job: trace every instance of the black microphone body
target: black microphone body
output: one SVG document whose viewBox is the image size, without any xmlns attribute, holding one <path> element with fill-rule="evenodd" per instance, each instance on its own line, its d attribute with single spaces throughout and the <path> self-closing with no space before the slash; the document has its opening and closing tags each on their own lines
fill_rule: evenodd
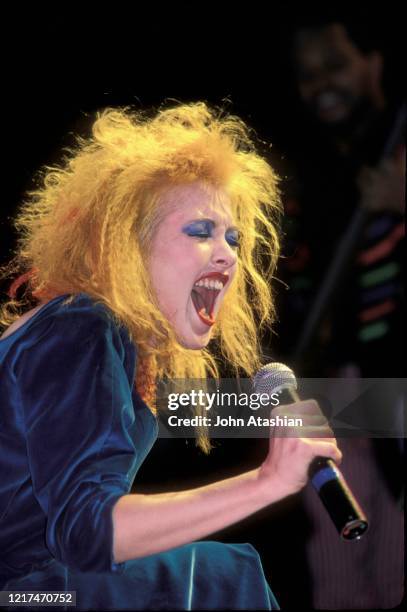
<svg viewBox="0 0 407 612">
<path fill-rule="evenodd" d="M 342 539 L 347 541 L 354 540 L 359 540 L 368 528 L 367 518 L 353 495 L 342 474 L 332 459 L 317 456 L 311 463 L 309 469 L 310 481 L 324 505 Z M 281 404 L 288 404 L 301 401 L 296 390 L 297 386 L 294 374 L 288 367 L 282 364 L 269 364 L 261 369 L 255 377 L 254 383 L 255 389 L 279 394 Z"/>
</svg>

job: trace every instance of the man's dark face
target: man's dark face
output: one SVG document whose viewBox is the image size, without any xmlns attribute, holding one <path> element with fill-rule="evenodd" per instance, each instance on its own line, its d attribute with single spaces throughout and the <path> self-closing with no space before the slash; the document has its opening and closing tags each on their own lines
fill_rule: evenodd
<svg viewBox="0 0 407 612">
<path fill-rule="evenodd" d="M 339 24 L 332 24 L 320 29 L 310 30 L 302 30 L 297 34 L 295 55 L 298 87 L 301 98 L 309 110 L 320 123 L 335 125 L 347 123 L 358 108 L 367 102 L 371 103 L 372 90 L 381 85 L 371 81 L 380 77 L 376 75 L 372 55 L 364 55 L 349 38 L 344 27 Z"/>
</svg>

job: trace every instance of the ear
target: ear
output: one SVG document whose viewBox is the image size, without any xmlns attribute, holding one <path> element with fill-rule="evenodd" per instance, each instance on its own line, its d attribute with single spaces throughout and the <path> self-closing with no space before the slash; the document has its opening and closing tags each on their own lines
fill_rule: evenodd
<svg viewBox="0 0 407 612">
<path fill-rule="evenodd" d="M 368 54 L 367 58 L 370 81 L 371 85 L 374 90 L 380 87 L 383 74 L 383 55 L 378 51 L 373 51 Z"/>
<path fill-rule="evenodd" d="M 384 94 L 382 86 L 383 66 L 383 55 L 377 51 L 373 51 L 367 55 L 367 65 L 368 81 L 367 85 L 370 95 L 371 101 L 377 109 L 384 107 Z"/>
</svg>

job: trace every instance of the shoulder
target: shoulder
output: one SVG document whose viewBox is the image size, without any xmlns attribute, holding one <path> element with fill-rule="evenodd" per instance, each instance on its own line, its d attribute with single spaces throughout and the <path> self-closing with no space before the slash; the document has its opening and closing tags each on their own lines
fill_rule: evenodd
<svg viewBox="0 0 407 612">
<path fill-rule="evenodd" d="M 61 296 L 45 305 L 38 314 L 30 328 L 30 333 L 37 336 L 41 333 L 53 332 L 60 334 L 67 339 L 80 335 L 82 340 L 97 335 L 108 333 L 129 341 L 129 336 L 124 327 L 120 325 L 113 312 L 102 302 L 98 301 L 86 294 L 82 294 Z"/>
<path fill-rule="evenodd" d="M 135 365 L 136 350 L 125 327 L 118 322 L 113 313 L 103 302 L 97 301 L 88 295 L 82 294 L 60 296 L 44 306 L 29 323 L 27 329 L 23 331 L 15 345 L 16 352 L 15 357 L 19 357 L 26 361 L 25 356 L 31 361 L 40 355 L 44 358 L 52 359 L 64 356 L 66 360 L 78 361 L 80 355 L 91 354 L 96 358 L 104 352 L 109 351 L 116 353 L 122 362 L 128 364 L 131 371 Z"/>
</svg>

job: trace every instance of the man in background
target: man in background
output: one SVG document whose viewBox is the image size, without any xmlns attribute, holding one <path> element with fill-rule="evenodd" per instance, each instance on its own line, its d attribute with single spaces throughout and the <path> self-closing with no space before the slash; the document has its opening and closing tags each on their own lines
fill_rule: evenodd
<svg viewBox="0 0 407 612">
<path fill-rule="evenodd" d="M 293 36 L 293 62 L 298 95 L 303 114 L 292 141 L 290 180 L 286 184 L 286 247 L 278 275 L 288 286 L 288 291 L 280 291 L 280 324 L 278 332 L 281 344 L 274 356 L 295 364 L 298 373 L 308 377 L 375 378 L 404 377 L 402 255 L 404 231 L 405 148 L 402 131 L 395 128 L 400 118 L 399 105 L 386 99 L 382 84 L 383 56 L 372 44 L 366 27 L 356 27 L 334 20 L 301 24 Z M 317 609 L 390 608 L 400 603 L 403 595 L 403 534 L 401 440 L 355 438 L 339 441 L 344 454 L 342 471 L 369 518 L 370 530 L 359 542 L 350 543 L 341 541 L 313 490 L 307 487 L 301 496 L 296 512 L 305 513 L 308 521 L 306 552 L 312 587 L 312 606 Z M 298 340 L 341 238 L 345 234 L 358 207 L 367 208 L 366 221 L 331 301 L 327 303 L 314 335 L 303 351 L 298 355 Z M 386 410 L 385 404 L 377 409 Z"/>
<path fill-rule="evenodd" d="M 283 276 L 291 288 L 285 301 L 283 317 L 288 310 L 289 325 L 281 333 L 286 353 L 292 353 L 298 340 L 298 332 L 335 254 L 338 242 L 349 226 L 356 207 L 362 206 L 369 210 L 368 221 L 356 247 L 356 252 L 335 295 L 334 306 L 327 304 L 327 314 L 319 328 L 320 337 L 312 347 L 320 364 L 329 364 L 324 375 L 337 375 L 339 369 L 350 368 L 360 376 L 403 376 L 403 350 L 400 331 L 402 324 L 402 294 L 401 246 L 404 234 L 405 178 L 405 148 L 402 132 L 395 136 L 394 128 L 400 106 L 396 103 L 386 101 L 382 87 L 383 57 L 376 49 L 366 50 L 366 40 L 358 47 L 343 23 L 329 23 L 299 28 L 294 36 L 294 65 L 298 91 L 304 112 L 303 120 L 296 133 L 291 157 L 295 179 L 288 184 L 289 196 L 286 201 L 287 225 L 286 259 L 282 268 Z M 383 153 L 394 135 L 394 145 L 384 158 Z"/>
</svg>

